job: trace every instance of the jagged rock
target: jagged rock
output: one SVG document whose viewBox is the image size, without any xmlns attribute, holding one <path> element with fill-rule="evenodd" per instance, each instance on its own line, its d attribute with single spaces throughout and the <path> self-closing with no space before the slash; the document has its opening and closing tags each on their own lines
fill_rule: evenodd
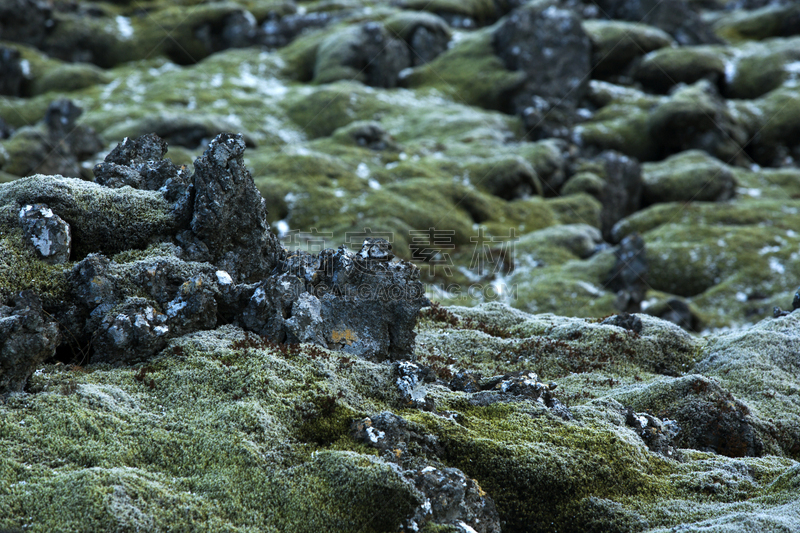
<svg viewBox="0 0 800 533">
<path fill-rule="evenodd" d="M 400 393 L 401 403 L 405 406 L 431 411 L 435 408 L 432 398 L 427 398 L 427 391 L 426 382 L 434 381 L 436 376 L 432 376 L 430 370 L 409 361 L 402 361 L 397 363 L 397 370 L 398 376 L 396 380 L 396 384 Z"/>
<path fill-rule="evenodd" d="M 294 13 L 283 16 L 273 14 L 264 21 L 259 28 L 257 41 L 261 44 L 270 48 L 279 48 L 285 46 L 304 33 L 325 27 L 342 17 L 341 13 L 326 11 L 307 13 Z"/>
<path fill-rule="evenodd" d="M 579 17 L 572 11 L 561 9 L 549 2 L 533 2 L 511 12 L 493 33 L 493 46 L 496 54 L 501 58 L 507 69 L 525 73 L 524 80 L 511 97 L 510 109 L 522 116 L 527 130 L 534 139 L 551 137 L 568 122 L 578 102 L 586 95 L 591 67 L 591 44 L 581 25 Z"/>
<path fill-rule="evenodd" d="M 145 360 L 165 347 L 168 339 L 169 327 L 166 323 L 168 317 L 156 309 L 152 302 L 140 297 L 127 297 L 118 305 L 110 307 L 101 319 L 96 331 L 92 334 L 94 351 L 90 362 L 102 362 L 114 364 L 131 364 Z M 100 306 L 96 310 L 104 310 L 104 306 Z"/>
<path fill-rule="evenodd" d="M 332 35 L 321 43 L 317 52 L 313 82 L 318 83 L 326 83 L 343 79 L 360 81 L 370 86 L 391 88 L 397 86 L 400 71 L 412 65 L 406 44 L 402 40 L 394 38 L 380 23 L 368 22 L 362 25 L 349 27 Z"/>
<path fill-rule="evenodd" d="M 451 34 L 447 24 L 443 19 L 431 13 L 404 11 L 390 17 L 384 23 L 387 30 L 392 34 L 403 40 L 408 47 L 410 54 L 410 66 L 418 66 L 429 62 L 446 50 L 451 38 Z"/>
<path fill-rule="evenodd" d="M 648 288 L 647 277 L 649 268 L 648 264 L 645 240 L 638 234 L 633 234 L 625 237 L 620 243 L 615 251 L 616 261 L 609 275 L 606 283 L 609 289 L 617 294 L 616 306 L 621 312 L 638 312 L 644 299 Z"/>
<path fill-rule="evenodd" d="M 20 224 L 23 228 L 25 238 L 29 240 L 34 247 L 38 255 L 45 261 L 51 264 L 66 263 L 69 259 L 71 248 L 71 227 L 45 204 L 28 204 L 21 208 L 19 216 Z"/>
<path fill-rule="evenodd" d="M 20 176 L 26 176 L 36 173 L 81 177 L 83 173 L 80 163 L 102 149 L 101 141 L 92 128 L 76 123 L 77 118 L 82 114 L 82 109 L 74 104 L 71 100 L 63 99 L 51 102 L 41 123 L 34 126 L 27 126 L 17 129 L 9 139 L 3 143 L 6 155 L 6 162 L 0 161 L 4 172 Z"/>
<path fill-rule="evenodd" d="M 684 0 L 592 0 L 599 8 L 604 17 L 647 24 L 661 29 L 672 35 L 681 45 L 711 44 L 721 42 L 696 12 L 691 9 Z"/>
<path fill-rule="evenodd" d="M 9 305 L 0 305 L 0 396 L 12 392 L 21 392 L 28 379 L 44 360 L 54 355 L 56 348 L 61 340 L 58 324 L 43 311 L 40 299 L 31 291 L 22 291 L 8 302 Z"/>
<path fill-rule="evenodd" d="M 321 302 L 314 296 L 308 293 L 302 293 L 292 305 L 291 317 L 285 321 L 287 332 L 287 336 L 290 343 L 311 343 L 319 345 L 325 345 L 324 334 L 324 326 L 321 314 Z"/>
<path fill-rule="evenodd" d="M 11 96 L 20 96 L 22 92 L 22 87 L 26 78 L 25 77 L 20 59 L 20 54 L 16 49 L 3 46 L 0 46 L 0 95 Z"/>
<path fill-rule="evenodd" d="M 53 5 L 43 0 L 4 0 L 0 5 L 0 34 L 4 40 L 29 44 L 35 46 L 40 46 L 55 24 L 52 17 Z"/>
<path fill-rule="evenodd" d="M 625 416 L 625 423 L 639 434 L 647 445 L 650 450 L 669 458 L 678 458 L 677 451 L 673 445 L 673 441 L 680 431 L 680 427 L 675 421 L 669 420 L 661 420 L 647 413 L 637 413 L 627 407 L 623 412 Z"/>
<path fill-rule="evenodd" d="M 219 134 L 199 159 L 195 162 L 193 214 L 190 227 L 194 235 L 208 250 L 208 257 L 199 256 L 195 259 L 209 261 L 230 274 L 235 281 L 253 281 L 265 277 L 277 264 L 280 247 L 266 220 L 267 210 L 264 200 L 256 188 L 243 160 L 245 143 L 241 135 Z"/>
<path fill-rule="evenodd" d="M 632 407 L 638 411 L 648 410 L 663 419 L 668 418 L 675 421 L 682 430 L 673 437 L 674 445 L 681 448 L 689 448 L 712 452 L 731 457 L 750 457 L 763 455 L 764 446 L 756 422 L 751 415 L 750 409 L 714 380 L 698 375 L 689 375 L 666 383 L 654 384 L 637 394 L 626 397 L 631 400 Z M 657 429 L 658 424 L 648 418 L 647 424 L 640 424 L 645 432 L 650 425 Z M 635 426 L 635 421 L 627 423 Z"/>
<path fill-rule="evenodd" d="M 467 476 L 459 469 L 446 467 L 435 459 L 444 453 L 435 436 L 425 432 L 423 428 L 393 413 L 385 411 L 351 423 L 350 434 L 355 440 L 378 449 L 385 460 L 397 463 L 405 468 L 404 474 L 425 497 L 425 501 L 406 522 L 406 529 L 416 530 L 428 523 L 458 526 L 482 533 L 500 533 L 499 517 L 493 501 L 479 486 L 477 482 Z"/>
</svg>

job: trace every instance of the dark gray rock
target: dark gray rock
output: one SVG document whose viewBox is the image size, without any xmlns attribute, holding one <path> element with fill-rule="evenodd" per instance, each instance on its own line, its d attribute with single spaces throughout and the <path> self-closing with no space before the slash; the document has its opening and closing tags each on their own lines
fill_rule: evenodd
<svg viewBox="0 0 800 533">
<path fill-rule="evenodd" d="M 240 9 L 232 12 L 219 19 L 206 21 L 194 28 L 194 37 L 204 44 L 206 50 L 209 54 L 230 48 L 239 48 L 251 46 L 255 43 L 258 31 L 257 22 L 254 16 L 248 10 Z"/>
<path fill-rule="evenodd" d="M 239 320 L 244 328 L 254 332 L 276 343 L 281 343 L 287 341 L 287 330 L 286 319 L 290 318 L 295 303 L 306 290 L 304 282 L 295 275 L 286 273 L 276 276 L 271 276 L 256 285 L 251 297 Z M 296 330 L 305 319 L 299 318 L 291 324 Z"/>
<path fill-rule="evenodd" d="M 560 131 L 571 121 L 577 104 L 587 94 L 591 64 L 591 44 L 581 25 L 580 19 L 574 12 L 556 7 L 548 2 L 533 2 L 511 12 L 497 28 L 493 35 L 493 45 L 495 52 L 509 70 L 525 72 L 525 80 L 510 97 L 510 111 L 521 115 L 530 136 L 534 139 L 565 135 L 567 131 Z"/>
<path fill-rule="evenodd" d="M 640 209 L 642 197 L 642 181 L 641 166 L 636 159 L 611 150 L 601 152 L 595 159 L 578 163 L 578 172 L 569 179 L 561 190 L 562 194 L 571 194 L 579 192 L 586 192 L 597 198 L 603 207 L 600 215 L 603 237 L 607 240 L 612 240 L 611 230 L 617 222 Z"/>
<path fill-rule="evenodd" d="M 45 204 L 29 204 L 22 207 L 19 214 L 20 224 L 22 226 L 25 237 L 33 246 L 38 256 L 48 263 L 53 264 L 66 263 L 69 259 L 71 248 L 71 231 L 69 225 L 57 215 Z"/>
<path fill-rule="evenodd" d="M 722 42 L 694 10 L 690 8 L 684 0 L 591 0 L 599 7 L 601 17 L 622 20 L 647 24 L 661 29 L 672 35 L 675 40 L 682 45 L 711 44 Z"/>
<path fill-rule="evenodd" d="M 426 466 L 417 470 L 413 477 L 415 487 L 426 496 L 426 503 L 409 522 L 419 525 L 427 522 L 452 525 L 463 531 L 473 531 L 477 533 L 501 533 L 500 520 L 493 500 L 479 487 L 476 481 L 467 476 L 457 468 Z"/>
<path fill-rule="evenodd" d="M 638 312 L 644 299 L 648 288 L 647 279 L 648 266 L 645 241 L 637 232 L 624 238 L 615 250 L 616 262 L 609 275 L 606 285 L 610 291 L 614 291 L 617 295 L 616 307 L 622 312 Z"/>
<path fill-rule="evenodd" d="M 3 171 L 20 176 L 27 176 L 35 173 L 76 177 L 85 177 L 80 163 L 103 149 L 103 144 L 92 128 L 76 123 L 83 110 L 70 100 L 62 99 L 51 102 L 41 123 L 31 126 L 22 127 L 16 130 L 5 146 L 8 160 L 3 163 Z"/>
<path fill-rule="evenodd" d="M 643 327 L 643 323 L 641 319 L 635 315 L 622 312 L 624 313 L 617 314 L 602 320 L 601 324 L 612 325 L 622 328 L 637 334 L 641 333 Z"/>
<path fill-rule="evenodd" d="M 272 14 L 260 26 L 257 38 L 258 43 L 270 48 L 279 48 L 285 46 L 304 33 L 325 27 L 341 18 L 346 13 L 333 11 L 320 11 L 309 13 L 293 13 L 281 17 L 276 14 Z"/>
<path fill-rule="evenodd" d="M 324 333 L 324 326 L 321 314 L 321 302 L 314 296 L 309 293 L 302 293 L 292 305 L 291 316 L 285 322 L 287 332 L 287 336 L 290 343 L 310 343 L 325 346 Z"/>
<path fill-rule="evenodd" d="M 162 191 L 166 200 L 175 203 L 174 210 L 178 219 L 189 219 L 192 207 L 190 204 L 192 188 L 191 177 L 185 169 L 175 165 L 168 159 L 163 159 L 168 150 L 166 141 L 154 134 L 148 134 L 135 139 L 126 138 L 107 155 L 103 162 L 93 168 L 95 182 L 106 187 L 115 188 L 127 186 L 142 190 Z"/>
<path fill-rule="evenodd" d="M 42 45 L 43 41 L 52 29 L 55 23 L 52 17 L 52 4 L 44 0 L 3 0 L 0 4 L 0 35 L 4 40 L 23 43 L 38 47 Z"/>
<path fill-rule="evenodd" d="M 241 135 L 219 134 L 202 156 L 196 160 L 194 178 L 195 196 L 191 229 L 194 235 L 208 250 L 208 257 L 189 257 L 195 260 L 209 261 L 230 274 L 234 281 L 255 281 L 264 277 L 276 266 L 282 248 L 266 221 L 267 207 L 244 164 L 243 157 L 245 143 Z"/>
<path fill-rule="evenodd" d="M 356 79 L 370 86 L 390 88 L 397 86 L 400 72 L 411 65 L 409 50 L 403 41 L 392 36 L 381 23 L 368 22 L 358 26 L 349 27 L 330 36 L 321 43 L 317 52 L 314 74 L 314 83 L 327 83 L 342 79 Z"/>
<path fill-rule="evenodd" d="M 636 413 L 632 408 L 625 408 L 622 413 L 625 417 L 625 424 L 633 429 L 640 436 L 651 451 L 669 458 L 675 459 L 679 458 L 679 453 L 673 445 L 673 441 L 680 431 L 680 427 L 675 421 L 669 420 L 662 420 L 647 413 Z"/>
<path fill-rule="evenodd" d="M 169 327 L 166 323 L 168 317 L 158 311 L 153 302 L 141 297 L 127 297 L 120 304 L 112 307 L 105 312 L 96 331 L 92 334 L 94 351 L 89 362 L 96 363 L 101 362 L 113 364 L 131 364 L 145 360 L 164 348 L 168 339 Z M 105 309 L 105 305 L 95 310 Z"/>
<path fill-rule="evenodd" d="M 395 382 L 400 393 L 400 398 L 401 404 L 405 407 L 411 407 L 429 411 L 434 410 L 434 403 L 432 399 L 427 397 L 427 391 L 426 382 L 430 382 L 435 380 L 435 378 L 428 369 L 409 361 L 402 361 L 397 363 L 396 367 L 398 376 Z"/>
<path fill-rule="evenodd" d="M 431 13 L 407 11 L 403 11 L 386 20 L 384 24 L 390 33 L 403 40 L 406 44 L 410 53 L 410 61 L 412 66 L 418 66 L 431 61 L 447 49 L 451 36 L 447 23 L 441 18 Z"/>
<path fill-rule="evenodd" d="M 0 305 L 0 396 L 12 392 L 21 392 L 28 379 L 42 362 L 55 354 L 56 348 L 61 340 L 58 324 L 44 312 L 40 299 L 31 291 L 22 291 L 6 305 Z"/>
<path fill-rule="evenodd" d="M 503 375 L 477 379 L 480 391 L 471 394 L 468 401 L 471 405 L 484 406 L 499 402 L 518 402 L 522 400 L 530 400 L 549 410 L 554 414 L 565 420 L 573 420 L 572 413 L 551 392 L 557 388 L 557 384 L 552 382 L 547 384 L 539 381 L 536 373 L 528 370 L 524 370 Z M 472 388 L 472 384 L 467 381 L 467 388 Z M 456 382 L 456 387 L 460 383 Z"/>
<path fill-rule="evenodd" d="M 16 49 L 4 46 L 0 46 L 0 95 L 11 96 L 21 96 L 25 77 L 20 59 L 20 54 Z M 3 31 L 0 31 L 1 36 Z"/>
</svg>

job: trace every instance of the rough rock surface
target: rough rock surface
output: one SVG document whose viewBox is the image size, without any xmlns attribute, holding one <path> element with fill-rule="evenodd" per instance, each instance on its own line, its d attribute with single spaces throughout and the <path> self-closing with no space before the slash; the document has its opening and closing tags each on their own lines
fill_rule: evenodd
<svg viewBox="0 0 800 533">
<path fill-rule="evenodd" d="M 15 384 L 0 398 L 0 531 L 212 530 L 217 531 L 481 531 L 673 531 L 798 531 L 796 296 L 800 278 L 800 43 L 797 2 L 789 0 L 575 0 L 221 1 L 155 3 L 9 0 L 0 6 L 0 176 L 0 299 L 8 324 L 40 324 L 15 330 L 25 345 Z M 380 413 L 407 421 L 415 434 L 384 450 L 351 435 L 351 424 Z M 41 301 L 41 321 L 17 308 L 25 290 Z M 217 134 L 240 131 L 239 140 L 203 155 Z M 647 277 L 637 276 L 643 266 L 620 242 L 647 250 Z M 438 304 L 412 324 L 426 298 Z M 212 197 L 229 194 L 216 217 Z M 59 338 L 36 335 L 55 324 Z M 46 260 L 37 244 L 59 251 Z"/>
</svg>

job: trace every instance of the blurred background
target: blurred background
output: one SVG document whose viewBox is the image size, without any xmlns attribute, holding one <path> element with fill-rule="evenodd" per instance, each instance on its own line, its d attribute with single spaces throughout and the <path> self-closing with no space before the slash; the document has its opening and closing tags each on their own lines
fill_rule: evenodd
<svg viewBox="0 0 800 533">
<path fill-rule="evenodd" d="M 775 306 L 790 308 L 800 275 L 800 5 L 794 0 L 510 0 L 136 1 L 0 0 L 0 182 L 34 174 L 55 174 L 93 180 L 93 167 L 123 138 L 154 132 L 169 142 L 168 158 L 189 168 L 218 132 L 242 132 L 247 143 L 246 163 L 268 205 L 270 224 L 286 247 L 316 251 L 345 244 L 356 250 L 368 236 L 387 238 L 397 255 L 419 265 L 431 300 L 467 306 L 495 299 L 532 313 L 601 317 L 621 311 L 651 313 L 696 332 L 744 327 L 772 314 Z"/>
</svg>

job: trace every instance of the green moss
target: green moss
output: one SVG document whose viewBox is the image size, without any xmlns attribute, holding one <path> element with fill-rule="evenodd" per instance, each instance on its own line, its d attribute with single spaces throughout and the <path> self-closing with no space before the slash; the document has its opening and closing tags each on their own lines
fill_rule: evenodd
<svg viewBox="0 0 800 533">
<path fill-rule="evenodd" d="M 404 0 L 404 6 L 410 9 L 425 10 L 435 13 L 452 14 L 456 14 L 471 18 L 480 24 L 492 20 L 496 14 L 496 9 L 494 3 L 490 0 L 467 0 L 463 1 L 455 0 Z"/>
<path fill-rule="evenodd" d="M 597 147 L 602 150 L 616 150 L 641 160 L 650 160 L 654 158 L 657 146 L 655 142 L 648 133 L 648 114 L 641 110 L 625 105 L 616 107 L 616 116 L 608 117 L 613 108 L 606 106 L 589 121 L 577 126 L 575 130 L 585 144 Z"/>
<path fill-rule="evenodd" d="M 506 95 L 520 84 L 524 76 L 522 72 L 512 72 L 507 70 L 499 57 L 494 54 L 491 43 L 493 28 L 489 27 L 465 36 L 454 46 L 429 63 L 416 68 L 406 79 L 407 85 L 414 88 L 427 87 L 435 88 L 458 102 L 493 109 L 503 109 L 507 107 Z"/>
<path fill-rule="evenodd" d="M 51 91 L 66 92 L 78 90 L 98 84 L 105 84 L 112 80 L 105 72 L 94 65 L 76 63 L 74 64 L 65 64 L 53 69 L 34 79 L 32 89 L 32 95 L 44 94 Z"/>
<path fill-rule="evenodd" d="M 651 455 L 609 428 L 594 427 L 590 429 L 545 416 L 535 418 L 523 413 L 513 404 L 496 403 L 485 407 L 464 408 L 459 424 L 450 423 L 424 413 L 404 413 L 409 419 L 425 425 L 444 445 L 447 461 L 478 481 L 483 489 L 492 495 L 509 531 L 523 531 L 532 528 L 556 527 L 561 531 L 582 531 L 582 524 L 576 522 L 571 512 L 572 504 L 590 494 L 611 498 L 629 495 L 650 499 L 659 493 L 661 483 L 652 474 L 671 468 L 665 461 Z"/>
<path fill-rule="evenodd" d="M 23 234 L 20 227 L 0 232 L 0 302 L 5 302 L 12 296 L 24 290 L 31 289 L 41 298 L 45 307 L 57 305 L 66 300 L 69 290 L 69 284 L 67 278 L 70 265 L 50 265 L 37 257 L 32 245 L 26 245 L 23 240 Z M 2 218 L 7 219 L 16 214 L 3 209 Z"/>
</svg>

